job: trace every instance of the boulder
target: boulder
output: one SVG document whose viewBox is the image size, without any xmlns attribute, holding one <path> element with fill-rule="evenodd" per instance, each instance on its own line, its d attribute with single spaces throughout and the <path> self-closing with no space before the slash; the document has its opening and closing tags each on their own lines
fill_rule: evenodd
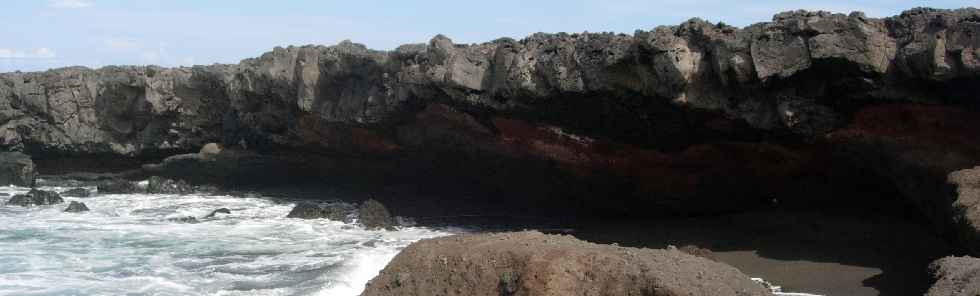
<svg viewBox="0 0 980 296">
<path fill-rule="evenodd" d="M 148 184 L 146 190 L 147 193 L 154 194 L 189 194 L 194 192 L 194 188 L 186 182 L 182 180 L 177 180 L 169 179 L 157 176 L 153 176 L 148 179 Z"/>
<path fill-rule="evenodd" d="M 946 257 L 933 262 L 930 267 L 937 282 L 927 291 L 926 296 L 967 296 L 980 295 L 980 259 L 971 257 Z"/>
<path fill-rule="evenodd" d="M 98 193 L 103 194 L 125 194 L 142 193 L 146 191 L 141 188 L 135 183 L 131 181 L 120 179 L 110 179 L 101 181 L 97 185 L 97 189 Z"/>
<path fill-rule="evenodd" d="M 79 197 L 83 198 L 92 196 L 91 195 L 91 193 L 88 189 L 84 188 L 76 188 L 61 192 L 61 196 L 68 197 Z"/>
<path fill-rule="evenodd" d="M 361 225 L 367 229 L 371 230 L 382 229 L 392 230 L 396 224 L 394 219 L 386 207 L 381 203 L 373 199 L 369 199 L 360 205 L 358 209 L 358 220 Z"/>
<path fill-rule="evenodd" d="M 14 205 L 27 207 L 32 206 L 53 205 L 65 202 L 57 192 L 32 189 L 28 193 L 14 196 L 5 204 L 10 205 Z"/>
<path fill-rule="evenodd" d="M 224 208 L 220 208 L 213 211 L 207 215 L 202 218 L 212 218 L 216 216 L 216 214 L 220 213 L 225 214 L 229 214 L 231 213 L 230 209 Z"/>
<path fill-rule="evenodd" d="M 34 185 L 36 175 L 35 166 L 29 155 L 17 152 L 0 152 L 0 186 L 13 185 L 25 187 L 30 187 Z"/>
<path fill-rule="evenodd" d="M 83 203 L 74 201 L 72 201 L 64 211 L 65 212 L 74 212 L 72 213 L 85 212 L 90 211 L 88 207 Z"/>
<path fill-rule="evenodd" d="M 321 205 L 308 202 L 299 203 L 288 213 L 287 218 L 312 219 L 327 219 L 337 221 L 349 222 L 351 220 L 348 218 L 353 209 L 349 204 L 336 203 Z"/>
<path fill-rule="evenodd" d="M 638 249 L 588 243 L 569 236 L 547 235 L 537 232 L 462 235 L 424 240 L 414 243 L 397 255 L 379 275 L 367 284 L 363 296 L 483 295 L 487 296 L 512 295 L 578 295 L 725 296 L 753 296 L 771 295 L 767 289 L 733 267 L 673 250 Z"/>
</svg>

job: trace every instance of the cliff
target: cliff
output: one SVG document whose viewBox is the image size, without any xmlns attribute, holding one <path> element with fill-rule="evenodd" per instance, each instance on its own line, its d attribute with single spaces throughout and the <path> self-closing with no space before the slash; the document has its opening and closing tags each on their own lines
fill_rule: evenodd
<svg viewBox="0 0 980 296">
<path fill-rule="evenodd" d="M 173 68 L 147 67 L 63 68 L 39 73 L 0 73 L 0 148 L 25 152 L 42 161 L 78 158 L 156 157 L 195 150 L 209 142 L 289 159 L 262 169 L 245 182 L 270 178 L 268 167 L 320 175 L 411 183 L 446 179 L 507 198 L 545 207 L 561 204 L 590 210 L 599 208 L 630 212 L 711 213 L 775 201 L 805 203 L 815 200 L 859 203 L 863 195 L 888 193 L 860 191 L 863 181 L 894 188 L 936 225 L 937 230 L 973 249 L 976 229 L 961 225 L 962 205 L 953 206 L 956 188 L 946 182 L 948 173 L 973 167 L 980 158 L 980 115 L 980 9 L 950 10 L 917 8 L 889 18 L 802 11 L 780 13 L 769 22 L 738 28 L 696 20 L 627 35 L 602 33 L 536 34 L 520 40 L 505 38 L 482 44 L 462 45 L 438 35 L 427 44 L 404 45 L 392 51 L 376 51 L 348 41 L 337 45 L 280 48 L 238 64 Z"/>
</svg>

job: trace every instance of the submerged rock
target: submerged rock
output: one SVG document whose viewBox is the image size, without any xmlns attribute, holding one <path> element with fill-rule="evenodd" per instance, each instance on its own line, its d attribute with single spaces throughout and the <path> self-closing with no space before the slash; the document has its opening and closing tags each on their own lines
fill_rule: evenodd
<svg viewBox="0 0 980 296">
<path fill-rule="evenodd" d="M 936 282 L 927 292 L 925 296 L 969 296 L 980 295 L 980 259 L 971 257 L 945 257 L 934 262 L 930 265 Z"/>
<path fill-rule="evenodd" d="M 64 211 L 65 212 L 76 212 L 74 213 L 81 212 L 85 212 L 90 211 L 88 207 L 83 203 L 74 201 L 71 201 L 69 205 Z"/>
<path fill-rule="evenodd" d="M 352 206 L 345 204 L 337 203 L 322 205 L 306 202 L 300 202 L 287 214 L 287 218 L 312 219 L 327 219 L 337 221 L 350 222 L 349 216 L 353 210 Z"/>
<path fill-rule="evenodd" d="M 380 229 L 387 229 L 389 230 L 394 229 L 395 224 L 395 220 L 391 215 L 387 208 L 381 203 L 373 199 L 369 199 L 360 205 L 358 209 L 358 220 L 361 225 L 367 229 L 371 230 Z"/>
<path fill-rule="evenodd" d="M 25 187 L 29 187 L 34 185 L 36 176 L 35 166 L 29 155 L 17 152 L 0 152 L 0 186 L 13 185 Z"/>
<path fill-rule="evenodd" d="M 167 221 L 170 222 L 193 224 L 201 223 L 200 222 L 196 217 L 189 216 L 185 216 L 187 217 L 168 218 Z"/>
<path fill-rule="evenodd" d="M 216 216 L 216 214 L 220 213 L 225 214 L 231 214 L 231 213 L 230 209 L 224 208 L 220 208 L 213 211 L 207 215 L 202 218 L 212 218 Z"/>
<path fill-rule="evenodd" d="M 27 193 L 13 196 L 6 204 L 9 205 L 14 205 L 27 207 L 32 206 L 36 206 L 49 205 L 63 203 L 64 201 L 57 192 L 32 189 Z"/>
<path fill-rule="evenodd" d="M 103 194 L 126 194 L 141 193 L 146 192 L 141 188 L 134 182 L 126 180 L 120 179 L 111 179 L 109 180 L 103 180 L 98 183 L 97 188 L 98 193 Z"/>
<path fill-rule="evenodd" d="M 636 295 L 670 296 L 675 295 L 702 296 L 756 296 L 771 295 L 769 291 L 733 267 L 673 250 L 638 249 L 588 243 L 569 236 L 547 235 L 537 232 L 520 232 L 495 234 L 461 235 L 420 241 L 411 245 L 396 256 L 367 286 L 362 296 L 493 295 Z"/>
<path fill-rule="evenodd" d="M 194 188 L 186 182 L 182 180 L 177 180 L 169 179 L 157 176 L 149 177 L 147 188 L 146 189 L 147 193 L 154 194 L 189 194 L 194 192 Z"/>
<path fill-rule="evenodd" d="M 79 197 L 83 198 L 91 196 L 91 192 L 87 189 L 83 188 L 76 188 L 61 192 L 60 194 L 65 197 Z"/>
</svg>

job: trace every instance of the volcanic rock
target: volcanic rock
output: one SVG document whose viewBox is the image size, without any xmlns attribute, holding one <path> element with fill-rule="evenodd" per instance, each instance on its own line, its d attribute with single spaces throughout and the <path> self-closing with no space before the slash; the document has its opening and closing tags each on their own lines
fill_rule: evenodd
<svg viewBox="0 0 980 296">
<path fill-rule="evenodd" d="M 40 190 L 36 189 L 31 189 L 28 193 L 24 194 L 16 195 L 9 199 L 6 204 L 9 205 L 14 205 L 27 207 L 32 206 L 39 206 L 63 203 L 64 201 L 57 192 Z"/>
<path fill-rule="evenodd" d="M 36 175 L 35 166 L 29 155 L 17 152 L 0 152 L 0 186 L 13 185 L 25 187 L 29 187 L 34 185 Z"/>
<path fill-rule="evenodd" d="M 664 295 L 710 295 L 715 296 L 770 295 L 769 291 L 733 267 L 673 250 L 638 249 L 588 243 L 569 236 L 547 235 L 535 232 L 463 235 L 419 241 L 411 245 L 396 256 L 381 273 L 368 284 L 362 296 L 393 295 L 408 296 L 419 295 Z"/>
<path fill-rule="evenodd" d="M 80 202 L 72 201 L 69 205 L 64 211 L 65 212 L 76 212 L 74 213 L 81 212 L 85 212 L 89 211 L 89 209 L 85 204 Z"/>
</svg>

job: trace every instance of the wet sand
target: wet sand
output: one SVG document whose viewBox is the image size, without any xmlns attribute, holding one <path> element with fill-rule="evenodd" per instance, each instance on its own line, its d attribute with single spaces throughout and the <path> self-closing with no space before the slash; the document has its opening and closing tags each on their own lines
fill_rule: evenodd
<svg viewBox="0 0 980 296">
<path fill-rule="evenodd" d="M 594 242 L 657 248 L 669 245 L 682 246 L 690 244 L 713 250 L 717 260 L 733 265 L 752 277 L 760 277 L 783 287 L 784 291 L 843 296 L 902 295 L 922 295 L 932 283 L 927 266 L 931 261 L 948 254 L 949 250 L 945 243 L 920 224 L 905 217 L 862 212 L 832 212 L 769 209 L 725 216 L 664 220 L 656 222 L 623 224 L 628 221 L 609 222 L 584 227 L 575 236 Z"/>
</svg>

